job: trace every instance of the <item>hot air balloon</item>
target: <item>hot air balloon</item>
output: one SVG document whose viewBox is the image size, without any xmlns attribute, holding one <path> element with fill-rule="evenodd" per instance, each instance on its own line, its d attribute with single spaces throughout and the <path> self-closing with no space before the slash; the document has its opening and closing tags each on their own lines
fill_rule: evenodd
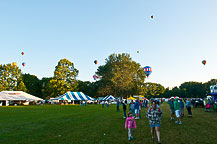
<svg viewBox="0 0 217 144">
<path fill-rule="evenodd" d="M 152 68 L 150 66 L 146 66 L 145 68 L 144 66 L 144 70 L 147 77 L 149 77 L 149 76 L 152 72 Z"/>
<path fill-rule="evenodd" d="M 18 64 L 16 62 L 12 62 L 12 65 L 15 66 Z"/>
<path fill-rule="evenodd" d="M 21 52 L 22 55 L 24 55 L 24 52 Z"/>
<path fill-rule="evenodd" d="M 96 65 L 98 63 L 96 59 L 94 62 Z"/>
<path fill-rule="evenodd" d="M 27 64 L 24 62 L 21 64 L 24 66 Z"/>
<path fill-rule="evenodd" d="M 206 60 L 203 60 L 202 63 L 203 64 L 205 65 L 206 64 Z"/>
<path fill-rule="evenodd" d="M 152 15 L 151 18 L 152 19 L 155 17 Z"/>
<path fill-rule="evenodd" d="M 139 53 L 139 51 L 136 52 Z"/>
<path fill-rule="evenodd" d="M 99 77 L 97 75 L 93 75 L 94 80 L 95 80 Z"/>
</svg>

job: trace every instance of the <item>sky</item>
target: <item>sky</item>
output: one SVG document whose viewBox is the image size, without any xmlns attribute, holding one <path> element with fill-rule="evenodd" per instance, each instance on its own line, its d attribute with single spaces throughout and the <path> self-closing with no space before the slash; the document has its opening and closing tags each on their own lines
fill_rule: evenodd
<svg viewBox="0 0 217 144">
<path fill-rule="evenodd" d="M 126 53 L 130 54 L 131 58 L 143 67 L 151 65 L 153 73 L 144 81 L 149 82 L 159 83 L 166 87 L 174 87 L 188 81 L 206 82 L 212 79 L 217 79 L 217 4 L 217 0 L 183 0 L 179 1 L 169 0 L 60 0 L 18 0 L 0 0 L 0 64 L 6 64 L 16 62 L 23 72 L 35 75 L 39 78 L 48 77 L 52 77 L 56 66 L 59 60 L 65 58 L 74 63 L 75 68 L 79 70 L 78 79 L 84 81 L 93 81 L 93 76 L 97 70 L 97 67 L 105 64 L 105 60 L 110 54 Z M 207 60 L 205 67 L 200 61 Z M 26 62 L 26 67 L 21 66 L 22 62 Z M 94 60 L 98 60 L 98 64 L 94 65 Z M 153 15 L 153 20 L 149 17 Z M 21 52 L 25 53 L 22 57 Z"/>
</svg>

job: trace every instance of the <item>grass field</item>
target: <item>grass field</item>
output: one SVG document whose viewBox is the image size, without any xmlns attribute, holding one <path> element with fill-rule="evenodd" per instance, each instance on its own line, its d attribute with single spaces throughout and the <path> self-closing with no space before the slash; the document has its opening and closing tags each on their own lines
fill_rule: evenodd
<svg viewBox="0 0 217 144">
<path fill-rule="evenodd" d="M 86 144 L 120 144 L 124 143 L 139 144 L 152 144 L 150 130 L 148 123 L 148 119 L 144 117 L 145 109 L 142 110 L 142 119 L 136 121 L 137 127 L 134 131 L 134 135 L 135 139 L 129 142 L 127 139 L 127 131 L 124 129 L 125 119 L 123 119 L 123 111 L 116 112 L 116 105 L 106 108 L 101 108 L 101 105 L 89 105 L 85 107 L 66 105 L 67 106 L 53 105 L 44 105 L 46 106 L 6 107 L 0 107 L 0 144 L 39 144 L 45 143 L 54 144 L 58 143 L 69 144 L 75 143 Z M 175 121 L 170 121 L 170 116 L 168 104 L 161 105 L 163 113 L 163 117 L 161 125 L 161 140 L 162 144 L 217 144 L 217 113 L 212 112 L 210 113 L 204 112 L 204 108 L 195 108 L 192 110 L 193 114 L 192 118 L 183 117 L 183 125 L 178 125 L 173 122 Z"/>
</svg>

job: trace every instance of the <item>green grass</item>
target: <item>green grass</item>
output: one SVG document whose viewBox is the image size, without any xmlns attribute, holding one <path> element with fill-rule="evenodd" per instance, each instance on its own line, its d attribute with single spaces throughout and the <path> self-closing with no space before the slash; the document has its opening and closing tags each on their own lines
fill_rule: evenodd
<svg viewBox="0 0 217 144">
<path fill-rule="evenodd" d="M 9 144 L 38 144 L 47 143 L 54 144 L 59 143 L 70 144 L 75 143 L 86 144 L 90 143 L 103 144 L 120 144 L 125 143 L 148 144 L 152 144 L 149 124 L 148 123 L 148 119 L 144 117 L 145 111 L 143 108 L 142 112 L 143 118 L 136 121 L 137 127 L 134 131 L 134 140 L 129 142 L 127 139 L 127 131 L 124 129 L 125 119 L 123 119 L 123 111 L 117 113 L 115 105 L 108 108 L 101 108 L 101 105 L 89 105 L 86 107 L 75 106 L 45 105 L 46 106 L 6 107 L 0 107 L 0 143 Z M 161 105 L 163 113 L 163 117 L 161 125 L 161 140 L 163 144 L 204 144 L 213 144 L 217 143 L 217 113 L 212 112 L 210 113 L 204 112 L 204 108 L 196 108 L 192 109 L 193 115 L 191 119 L 186 117 L 182 118 L 183 125 L 178 125 L 173 122 L 175 121 L 170 121 L 170 114 L 168 104 Z"/>
</svg>

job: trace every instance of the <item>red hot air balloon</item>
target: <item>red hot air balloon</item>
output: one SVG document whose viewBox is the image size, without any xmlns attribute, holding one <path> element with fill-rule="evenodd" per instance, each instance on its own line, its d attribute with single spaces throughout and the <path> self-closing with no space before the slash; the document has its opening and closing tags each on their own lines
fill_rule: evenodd
<svg viewBox="0 0 217 144">
<path fill-rule="evenodd" d="M 95 60 L 94 63 L 97 64 L 98 64 L 97 60 Z"/>
<path fill-rule="evenodd" d="M 21 64 L 24 66 L 27 64 L 24 62 Z"/>
<path fill-rule="evenodd" d="M 24 55 L 24 52 L 21 52 L 22 55 Z"/>
<path fill-rule="evenodd" d="M 203 60 L 202 63 L 203 64 L 205 65 L 206 64 L 206 60 Z"/>
</svg>

